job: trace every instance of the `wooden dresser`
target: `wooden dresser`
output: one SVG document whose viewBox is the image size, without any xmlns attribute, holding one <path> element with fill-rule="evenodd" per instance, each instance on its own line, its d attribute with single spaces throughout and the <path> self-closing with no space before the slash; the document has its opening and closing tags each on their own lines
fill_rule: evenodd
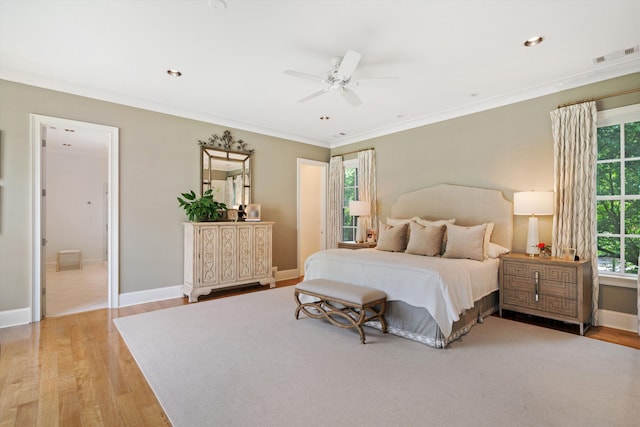
<svg viewBox="0 0 640 427">
<path fill-rule="evenodd" d="M 228 288 L 257 283 L 274 287 L 275 279 L 272 275 L 272 222 L 195 222 L 184 224 L 184 273 L 183 294 L 189 296 L 189 302 L 196 302 L 198 296 L 207 294 L 214 289 Z"/>
<path fill-rule="evenodd" d="M 524 254 L 509 254 L 501 256 L 500 271 L 500 316 L 504 309 L 572 323 L 580 325 L 580 334 L 584 335 L 586 322 L 590 320 L 592 305 L 592 284 L 591 265 L 590 261 L 569 261 L 552 258 L 531 257 Z"/>
</svg>

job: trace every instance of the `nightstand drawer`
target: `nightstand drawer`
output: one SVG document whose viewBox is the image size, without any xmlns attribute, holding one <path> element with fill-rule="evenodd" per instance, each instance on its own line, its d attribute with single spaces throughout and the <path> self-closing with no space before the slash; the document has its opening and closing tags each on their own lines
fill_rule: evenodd
<svg viewBox="0 0 640 427">
<path fill-rule="evenodd" d="M 519 290 L 503 289 L 503 303 L 506 308 L 527 308 L 550 313 L 573 317 L 577 316 L 578 312 L 578 306 L 577 301 L 550 295 L 539 295 L 539 300 L 535 302 L 535 297 L 534 293 Z"/>
<path fill-rule="evenodd" d="M 504 274 L 508 276 L 513 276 L 525 278 L 531 278 L 533 281 L 534 274 L 537 270 L 540 279 L 554 281 L 576 283 L 576 269 L 571 267 L 557 266 L 538 263 L 539 264 L 533 264 L 516 261 L 505 261 L 503 262 Z"/>
<path fill-rule="evenodd" d="M 542 274 L 540 274 L 538 289 L 539 295 L 552 296 L 574 300 L 577 299 L 577 289 L 574 283 L 568 282 L 561 282 L 542 279 Z M 535 284 L 533 278 L 509 277 L 505 279 L 503 286 L 505 289 L 535 293 Z"/>
</svg>

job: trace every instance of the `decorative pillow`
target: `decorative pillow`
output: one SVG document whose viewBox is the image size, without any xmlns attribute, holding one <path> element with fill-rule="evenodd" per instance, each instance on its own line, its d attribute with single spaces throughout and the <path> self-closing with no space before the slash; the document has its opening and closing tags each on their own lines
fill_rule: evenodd
<svg viewBox="0 0 640 427">
<path fill-rule="evenodd" d="M 511 251 L 510 250 L 497 244 L 493 242 L 490 242 L 489 244 L 487 256 L 490 258 L 498 258 L 500 255 L 509 253 Z"/>
<path fill-rule="evenodd" d="M 397 252 L 401 252 L 405 251 L 407 243 L 407 233 L 408 225 L 407 223 L 399 225 L 393 226 L 380 222 L 378 240 L 376 249 L 383 251 Z"/>
<path fill-rule="evenodd" d="M 490 223 L 486 223 L 487 226 L 484 238 L 484 245 L 483 250 L 484 258 L 485 260 L 489 258 L 488 254 L 489 250 L 489 246 L 492 233 L 493 230 L 495 225 L 493 222 L 488 222 Z"/>
<path fill-rule="evenodd" d="M 412 220 L 409 225 L 411 231 L 408 244 L 405 252 L 409 254 L 428 256 L 440 256 L 442 249 L 442 238 L 446 227 L 445 224 L 424 226 Z"/>
<path fill-rule="evenodd" d="M 415 217 L 412 219 L 419 224 L 424 226 L 431 225 L 439 225 L 454 224 L 456 220 L 455 218 L 449 219 L 430 220 L 417 217 Z M 442 254 L 447 242 L 447 230 L 445 227 L 444 232 L 442 239 L 442 249 L 440 254 Z"/>
<path fill-rule="evenodd" d="M 484 240 L 487 224 L 468 227 L 446 224 L 448 237 L 445 251 L 442 257 L 449 258 L 454 258 L 471 259 L 480 261 L 484 261 Z"/>
</svg>

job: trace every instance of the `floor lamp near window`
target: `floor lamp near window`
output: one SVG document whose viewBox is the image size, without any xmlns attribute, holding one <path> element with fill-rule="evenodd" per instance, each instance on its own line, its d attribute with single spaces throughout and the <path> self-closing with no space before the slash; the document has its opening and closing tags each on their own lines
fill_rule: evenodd
<svg viewBox="0 0 640 427">
<path fill-rule="evenodd" d="M 361 243 L 364 241 L 363 237 L 364 233 L 363 233 L 359 217 L 364 216 L 369 216 L 371 213 L 370 202 L 366 201 L 349 201 L 349 207 L 350 215 L 355 217 L 356 225 L 356 233 L 355 240 L 357 243 Z"/>
<path fill-rule="evenodd" d="M 529 215 L 528 234 L 527 236 L 526 253 L 532 256 L 539 254 L 538 243 L 539 245 L 538 220 L 537 215 L 553 215 L 553 192 L 541 191 L 528 191 L 526 192 L 518 192 L 514 193 L 514 215 Z"/>
</svg>

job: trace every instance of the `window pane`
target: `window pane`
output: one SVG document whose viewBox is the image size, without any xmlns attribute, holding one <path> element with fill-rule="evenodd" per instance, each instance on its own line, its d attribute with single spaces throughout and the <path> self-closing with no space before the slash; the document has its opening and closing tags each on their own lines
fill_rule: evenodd
<svg viewBox="0 0 640 427">
<path fill-rule="evenodd" d="M 598 160 L 615 159 L 620 157 L 620 125 L 614 125 L 610 126 L 598 128 L 597 134 L 598 146 Z"/>
<path fill-rule="evenodd" d="M 605 233 L 620 234 L 620 201 L 597 201 L 597 233 Z"/>
<path fill-rule="evenodd" d="M 344 208 L 346 209 L 343 209 L 343 226 L 347 227 L 349 226 L 353 226 L 353 216 L 351 216 L 348 208 Z"/>
<path fill-rule="evenodd" d="M 347 187 L 354 187 L 357 185 L 356 178 L 356 169 L 354 168 L 345 168 L 344 171 L 344 186 Z"/>
<path fill-rule="evenodd" d="M 620 272 L 620 239 L 611 237 L 598 237 L 598 270 L 608 272 Z"/>
<path fill-rule="evenodd" d="M 628 235 L 640 235 L 640 200 L 625 201 L 625 228 L 624 233 Z"/>
<path fill-rule="evenodd" d="M 352 187 L 346 187 L 344 190 L 344 199 L 343 206 L 348 207 L 349 205 L 349 201 L 356 200 L 356 189 Z"/>
<path fill-rule="evenodd" d="M 625 241 L 625 256 L 626 260 L 625 267 L 625 273 L 634 274 L 638 274 L 638 258 L 640 251 L 640 238 L 626 238 Z"/>
<path fill-rule="evenodd" d="M 353 230 L 353 228 L 344 228 L 343 231 L 343 241 L 353 241 L 355 240 Z"/>
<path fill-rule="evenodd" d="M 640 122 L 634 122 L 630 123 L 625 123 L 625 157 L 629 158 L 634 157 L 640 157 Z"/>
<path fill-rule="evenodd" d="M 620 162 L 615 162 L 613 163 L 602 163 L 597 165 L 597 195 L 621 195 Z"/>
<path fill-rule="evenodd" d="M 625 195 L 640 195 L 640 160 L 635 161 L 629 161 L 625 162 Z"/>
</svg>

